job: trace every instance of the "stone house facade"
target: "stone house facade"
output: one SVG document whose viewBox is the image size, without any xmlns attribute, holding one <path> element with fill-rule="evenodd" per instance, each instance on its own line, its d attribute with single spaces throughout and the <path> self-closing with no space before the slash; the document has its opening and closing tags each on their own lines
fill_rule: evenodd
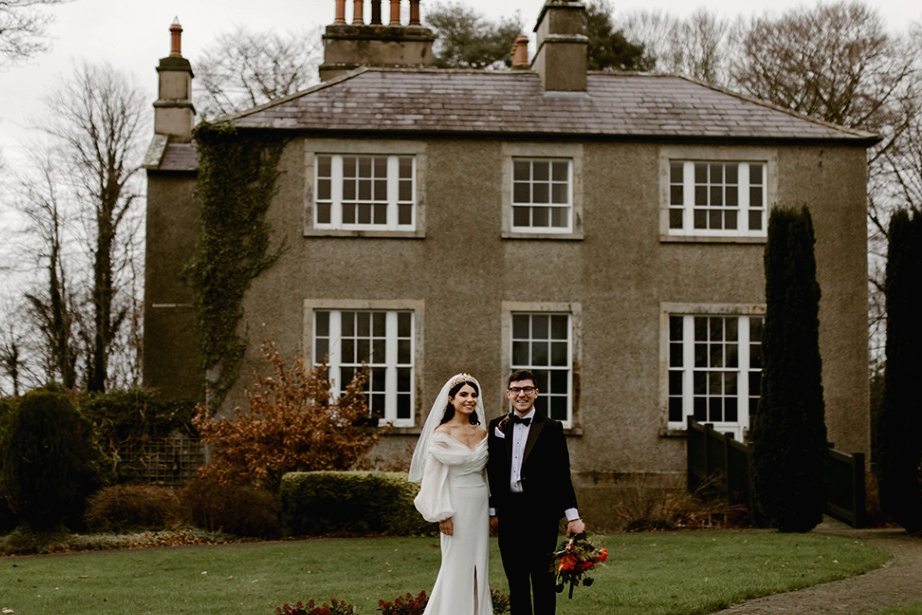
<svg viewBox="0 0 922 615">
<path fill-rule="evenodd" d="M 395 427 L 375 452 L 386 459 L 404 459 L 443 381 L 458 371 L 472 372 L 482 382 L 489 419 L 507 410 L 504 381 L 511 368 L 530 367 L 541 377 L 540 410 L 565 423 L 583 515 L 604 525 L 622 488 L 680 488 L 684 485 L 686 416 L 692 415 L 744 440 L 758 396 L 764 293 L 763 256 L 769 211 L 776 206 L 809 207 L 815 223 L 818 280 L 821 287 L 820 338 L 829 439 L 841 450 L 869 452 L 867 353 L 866 152 L 876 136 L 829 125 L 682 76 L 633 73 L 587 73 L 582 4 L 548 0 L 539 13 L 534 59 L 527 61 L 527 39 L 519 37 L 513 69 L 485 71 L 430 68 L 432 34 L 419 24 L 419 0 L 411 2 L 411 24 L 400 26 L 400 0 L 391 0 L 391 24 L 382 24 L 380 0 L 372 0 L 372 22 L 363 24 L 362 1 L 355 0 L 353 21 L 345 23 L 345 0 L 336 0 L 336 19 L 323 36 L 326 52 L 321 85 L 226 118 L 240 131 L 280 131 L 291 137 L 280 157 L 278 187 L 267 216 L 275 243 L 286 245 L 276 263 L 254 280 L 244 300 L 244 328 L 250 340 L 241 375 L 263 366 L 258 343 L 271 337 L 286 358 L 299 351 L 312 363 L 327 356 L 335 387 L 365 362 L 370 366 L 369 399 L 374 413 Z M 197 159 L 192 139 L 191 66 L 179 51 L 178 24 L 174 24 L 174 54 L 161 61 L 156 133 L 147 159 L 148 197 L 144 383 L 178 395 L 198 395 L 201 388 L 189 291 L 178 275 L 194 249 L 199 230 L 195 195 Z M 242 404 L 243 376 L 225 405 Z"/>
</svg>

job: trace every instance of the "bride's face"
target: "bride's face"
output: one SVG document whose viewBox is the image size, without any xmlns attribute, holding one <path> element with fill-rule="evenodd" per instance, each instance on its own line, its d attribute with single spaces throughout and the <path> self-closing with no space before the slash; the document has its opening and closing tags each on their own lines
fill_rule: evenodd
<svg viewBox="0 0 922 615">
<path fill-rule="evenodd" d="M 463 416 L 468 416 L 475 411 L 479 394 L 472 386 L 465 384 L 454 396 L 449 398 L 450 403 L 454 406 L 455 412 Z"/>
</svg>

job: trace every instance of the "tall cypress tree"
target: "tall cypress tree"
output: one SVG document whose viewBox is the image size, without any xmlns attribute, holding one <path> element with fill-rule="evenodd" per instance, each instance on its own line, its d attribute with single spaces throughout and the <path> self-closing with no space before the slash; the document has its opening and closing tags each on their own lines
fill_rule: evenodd
<svg viewBox="0 0 922 615">
<path fill-rule="evenodd" d="M 922 298 L 922 216 L 902 210 L 892 216 L 889 231 L 889 244 L 885 283 L 887 318 L 886 360 L 883 403 L 873 418 L 875 472 L 878 480 L 881 508 L 910 533 L 922 533 L 922 477 L 919 472 L 922 461 L 922 407 L 917 390 L 922 362 L 922 320 L 919 315 Z"/>
<path fill-rule="evenodd" d="M 818 341 L 820 288 L 816 280 L 813 225 L 809 212 L 805 206 L 801 211 L 775 208 L 770 217 L 765 255 L 766 299 L 761 396 L 751 430 L 754 494 L 761 513 L 767 523 L 783 532 L 807 532 L 821 522 L 825 503 L 825 466 L 827 450 L 820 354 Z"/>
</svg>

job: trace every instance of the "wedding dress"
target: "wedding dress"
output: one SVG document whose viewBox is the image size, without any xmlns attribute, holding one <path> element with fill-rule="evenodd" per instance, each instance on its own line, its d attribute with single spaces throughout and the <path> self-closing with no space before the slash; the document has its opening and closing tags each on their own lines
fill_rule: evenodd
<svg viewBox="0 0 922 615">
<path fill-rule="evenodd" d="M 441 566 L 424 615 L 493 615 L 488 575 L 489 537 L 488 492 L 485 470 L 487 458 L 487 437 L 480 441 L 473 449 L 445 433 L 435 431 L 429 440 L 428 455 L 423 472 L 420 490 L 414 503 L 426 521 L 437 522 L 452 517 L 453 535 L 440 534 L 442 559 Z"/>
</svg>

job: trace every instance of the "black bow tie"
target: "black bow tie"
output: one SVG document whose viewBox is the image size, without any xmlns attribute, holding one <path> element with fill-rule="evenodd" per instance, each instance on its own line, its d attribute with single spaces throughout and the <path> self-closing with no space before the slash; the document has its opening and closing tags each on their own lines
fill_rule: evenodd
<svg viewBox="0 0 922 615">
<path fill-rule="evenodd" d="M 513 415 L 512 420 L 513 424 L 522 424 L 526 426 L 529 426 L 531 422 L 531 418 L 522 418 L 517 415 Z"/>
</svg>

